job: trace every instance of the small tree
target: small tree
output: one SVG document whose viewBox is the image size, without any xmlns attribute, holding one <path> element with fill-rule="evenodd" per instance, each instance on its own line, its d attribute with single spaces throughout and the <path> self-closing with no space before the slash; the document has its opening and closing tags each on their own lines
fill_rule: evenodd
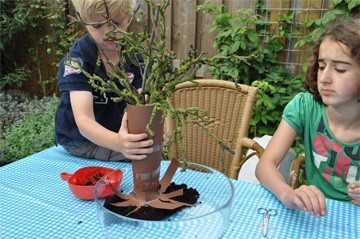
<svg viewBox="0 0 360 239">
<path fill-rule="evenodd" d="M 106 12 L 105 16 L 106 22 L 113 25 L 113 30 L 107 34 L 106 39 L 114 40 L 123 50 L 118 51 L 120 58 L 120 64 L 115 64 L 109 60 L 104 51 L 99 45 L 98 48 L 103 54 L 112 68 L 110 78 L 119 81 L 125 87 L 121 91 L 113 80 L 104 79 L 95 74 L 91 75 L 82 68 L 79 62 L 78 67 L 89 79 L 90 85 L 102 93 L 107 92 L 113 92 L 118 96 L 111 100 L 117 101 L 126 100 L 129 110 L 135 108 L 131 105 L 142 106 L 153 106 L 152 112 L 146 126 L 146 130 L 150 137 L 155 137 L 154 142 L 159 142 L 158 138 L 162 137 L 161 130 L 153 131 L 152 126 L 155 121 L 161 121 L 170 111 L 177 127 L 173 133 L 169 144 L 177 143 L 181 151 L 182 133 L 183 123 L 194 123 L 204 125 L 211 123 L 206 117 L 206 113 L 196 108 L 176 108 L 168 101 L 176 85 L 182 82 L 189 81 L 194 83 L 195 73 L 208 60 L 204 59 L 204 52 L 198 53 L 192 46 L 188 52 L 188 57 L 180 62 L 180 66 L 174 68 L 172 64 L 175 57 L 175 53 L 166 49 L 165 44 L 166 35 L 165 12 L 171 0 L 164 0 L 163 5 L 156 5 L 152 0 L 145 0 L 150 7 L 152 26 L 150 34 L 145 30 L 140 33 L 129 32 L 119 28 L 111 21 L 108 6 L 104 0 Z M 155 151 L 142 161 L 132 161 L 133 171 L 134 193 L 130 195 L 124 195 L 114 189 L 114 193 L 123 201 L 109 204 L 120 207 L 135 206 L 137 207 L 128 214 L 136 213 L 144 204 L 156 208 L 173 209 L 190 205 L 170 198 L 183 195 L 183 188 L 170 193 L 165 191 L 171 182 L 165 179 L 166 183 L 159 183 L 161 153 Z M 124 66 L 125 55 L 129 57 L 140 69 L 143 81 L 141 89 L 135 89 L 129 82 Z M 179 162 L 173 159 L 165 175 L 171 179 Z M 203 127 L 225 150 L 233 152 L 223 141 Z M 180 160 L 186 169 L 186 161 L 184 151 Z M 198 121 L 187 119 L 191 116 L 195 117 Z M 162 115 L 159 120 L 159 111 Z M 129 133 L 131 128 L 129 123 Z"/>
<path fill-rule="evenodd" d="M 120 59 L 125 59 L 125 54 L 140 68 L 143 81 L 141 89 L 137 90 L 129 83 L 128 76 L 126 75 L 123 62 L 118 65 L 114 64 L 107 58 L 113 70 L 110 74 L 110 78 L 116 79 L 124 85 L 125 89 L 120 90 L 114 81 L 104 79 L 96 75 L 91 75 L 82 68 L 80 63 L 78 67 L 89 79 L 91 85 L 102 93 L 107 92 L 114 92 L 118 97 L 111 99 L 115 101 L 125 100 L 128 103 L 134 105 L 154 105 L 153 117 L 156 111 L 161 111 L 165 118 L 170 111 L 178 127 L 173 134 L 170 144 L 175 142 L 180 144 L 182 137 L 182 125 L 189 122 L 188 117 L 192 116 L 198 119 L 198 122 L 192 121 L 190 122 L 205 125 L 210 123 L 206 118 L 206 113 L 196 108 L 179 109 L 172 106 L 168 100 L 176 85 L 182 82 L 190 81 L 196 84 L 194 80 L 196 71 L 204 64 L 213 62 L 213 59 L 204 59 L 205 52 L 199 53 L 191 46 L 188 52 L 188 57 L 180 62 L 179 67 L 174 68 L 172 64 L 175 57 L 175 52 L 166 49 L 165 43 L 166 35 L 165 12 L 170 3 L 170 0 L 164 0 L 163 4 L 159 5 L 150 0 L 146 0 L 151 10 L 152 29 L 149 35 L 146 30 L 140 33 L 129 32 L 119 28 L 113 23 L 109 17 L 109 12 L 107 8 L 106 1 L 104 1 L 107 11 L 107 16 L 104 16 L 108 23 L 113 25 L 113 30 L 107 34 L 106 38 L 114 40 L 123 50 L 118 52 Z M 232 151 L 217 137 L 208 132 L 214 139 L 223 146 L 225 150 Z M 148 133 L 153 136 L 152 130 L 147 126 Z M 81 18 L 74 21 L 82 22 Z M 182 162 L 186 161 L 183 155 Z M 97 47 L 103 52 L 100 46 Z M 135 15 L 139 8 L 135 10 Z M 131 24 L 132 18 L 128 25 Z"/>
</svg>

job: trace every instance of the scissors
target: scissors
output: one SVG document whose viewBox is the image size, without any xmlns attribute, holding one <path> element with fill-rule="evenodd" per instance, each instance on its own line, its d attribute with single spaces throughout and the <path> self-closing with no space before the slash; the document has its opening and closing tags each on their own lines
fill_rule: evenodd
<svg viewBox="0 0 360 239">
<path fill-rule="evenodd" d="M 259 207 L 257 211 L 259 214 L 263 214 L 264 216 L 262 230 L 263 236 L 266 237 L 268 229 L 269 219 L 270 221 L 270 216 L 276 216 L 277 214 L 277 210 L 275 209 L 268 209 Z"/>
</svg>

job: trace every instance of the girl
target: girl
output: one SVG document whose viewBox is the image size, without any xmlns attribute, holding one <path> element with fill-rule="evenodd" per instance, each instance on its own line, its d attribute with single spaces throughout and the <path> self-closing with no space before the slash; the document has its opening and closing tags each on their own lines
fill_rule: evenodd
<svg viewBox="0 0 360 239">
<path fill-rule="evenodd" d="M 256 175 L 262 185 L 270 191 L 287 207 L 291 209 L 301 209 L 319 217 L 326 215 L 326 204 L 325 197 L 338 200 L 349 201 L 360 206 L 360 95 L 360 19 L 356 18 L 329 26 L 319 39 L 314 48 L 311 62 L 306 74 L 305 86 L 309 93 L 300 93 L 286 106 L 279 126 L 267 147 L 256 168 Z M 297 189 L 293 189 L 287 184 L 277 168 L 286 153 L 293 143 L 297 134 L 302 138 L 305 148 L 305 157 L 306 177 L 309 185 L 303 185 Z"/>
</svg>

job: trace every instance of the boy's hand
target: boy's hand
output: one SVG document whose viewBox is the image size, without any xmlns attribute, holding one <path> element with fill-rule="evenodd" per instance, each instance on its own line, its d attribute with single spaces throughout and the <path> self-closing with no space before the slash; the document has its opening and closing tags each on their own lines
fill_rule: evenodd
<svg viewBox="0 0 360 239">
<path fill-rule="evenodd" d="M 347 189 L 348 195 L 350 196 L 351 200 L 352 203 L 356 205 L 360 206 L 360 181 L 356 181 L 358 182 L 349 183 Z"/>
<path fill-rule="evenodd" d="M 148 137 L 146 133 L 138 134 L 129 134 L 128 132 L 127 119 L 127 112 L 125 112 L 122 121 L 120 130 L 119 130 L 116 144 L 119 151 L 127 158 L 131 160 L 141 160 L 146 158 L 148 154 L 153 152 L 153 150 L 152 146 L 154 142 L 150 139 L 148 140 L 144 140 Z"/>
</svg>

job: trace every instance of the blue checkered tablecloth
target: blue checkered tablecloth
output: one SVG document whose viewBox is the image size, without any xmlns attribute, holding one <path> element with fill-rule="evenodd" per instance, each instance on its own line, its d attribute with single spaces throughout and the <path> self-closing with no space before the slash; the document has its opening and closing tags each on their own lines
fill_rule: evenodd
<svg viewBox="0 0 360 239">
<path fill-rule="evenodd" d="M 127 162 L 104 162 L 79 158 L 70 155 L 60 147 L 53 147 L 0 168 L 0 239 L 38 238 L 104 238 L 103 230 L 98 218 L 94 201 L 82 201 L 73 196 L 68 188 L 68 184 L 60 179 L 60 172 L 67 172 L 72 173 L 81 167 L 94 165 L 121 168 L 125 171 L 131 170 L 131 164 Z M 261 229 L 263 217 L 256 212 L 259 207 L 272 208 L 278 210 L 278 216 L 271 217 L 268 232 L 267 238 L 343 238 L 356 239 L 360 237 L 359 228 L 360 208 L 351 204 L 327 199 L 327 217 L 317 218 L 305 212 L 287 209 L 270 193 L 259 185 L 255 184 L 232 180 L 235 189 L 235 193 L 232 205 L 229 227 L 223 238 L 263 238 Z M 189 231 L 187 234 L 182 233 L 180 238 L 195 238 Z M 145 238 L 151 238 L 151 234 L 147 234 Z"/>
</svg>

